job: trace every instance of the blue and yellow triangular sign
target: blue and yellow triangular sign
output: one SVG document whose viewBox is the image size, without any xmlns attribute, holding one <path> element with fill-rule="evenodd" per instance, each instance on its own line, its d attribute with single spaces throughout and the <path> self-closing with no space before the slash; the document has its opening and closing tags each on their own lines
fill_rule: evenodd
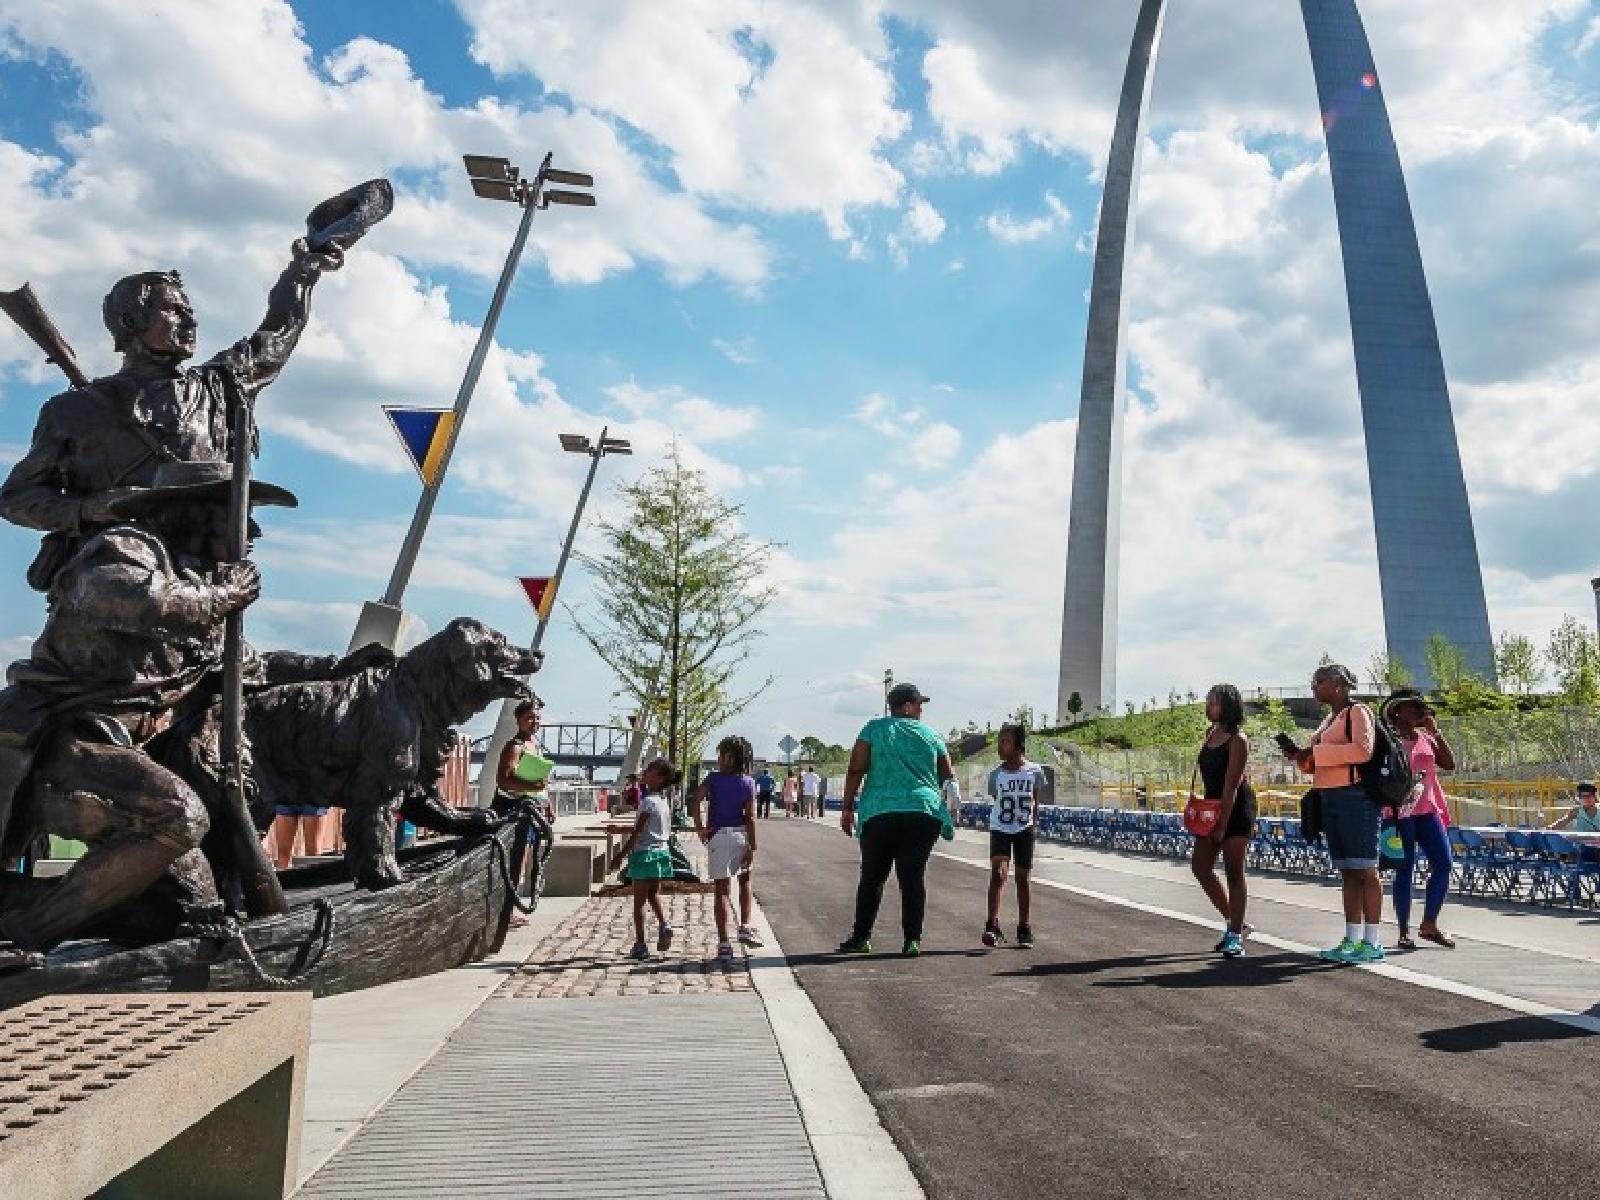
<svg viewBox="0 0 1600 1200">
<path fill-rule="evenodd" d="M 383 411 L 390 421 L 414 465 L 424 485 L 431 487 L 437 483 L 455 420 L 453 409 L 431 409 L 396 406 L 383 406 Z"/>
</svg>

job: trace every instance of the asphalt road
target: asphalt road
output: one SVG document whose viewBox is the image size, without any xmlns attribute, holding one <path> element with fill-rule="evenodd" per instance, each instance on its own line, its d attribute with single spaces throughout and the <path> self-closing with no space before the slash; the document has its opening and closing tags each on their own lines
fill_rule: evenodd
<svg viewBox="0 0 1600 1200">
<path fill-rule="evenodd" d="M 840 958 L 830 952 L 849 929 L 858 860 L 856 846 L 833 827 L 773 819 L 762 823 L 756 892 L 802 984 L 839 1042 L 931 1197 L 1340 1197 L 1594 1197 L 1600 1174 L 1600 1038 L 1566 1026 L 1262 946 L 1236 963 L 1220 960 L 1199 928 L 1045 888 L 1034 889 L 1034 950 L 981 948 L 985 874 L 979 869 L 935 857 L 929 867 L 929 910 L 922 957 Z M 899 896 L 891 880 L 874 940 L 882 949 L 899 949 Z"/>
</svg>

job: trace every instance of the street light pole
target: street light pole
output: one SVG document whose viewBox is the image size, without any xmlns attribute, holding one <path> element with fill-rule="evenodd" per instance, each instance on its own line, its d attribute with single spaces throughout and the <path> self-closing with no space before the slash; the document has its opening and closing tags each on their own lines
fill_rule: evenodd
<svg viewBox="0 0 1600 1200">
<path fill-rule="evenodd" d="M 590 460 L 584 484 L 581 490 L 568 531 L 560 552 L 550 588 L 558 592 L 560 587 L 592 488 L 601 459 L 609 452 L 607 448 L 607 433 L 609 427 L 605 427 L 593 447 L 587 450 Z M 530 647 L 534 652 L 540 649 L 553 607 L 553 603 L 540 615 Z"/>
<path fill-rule="evenodd" d="M 524 204 L 522 217 L 454 403 L 454 418 L 434 481 L 424 487 L 382 601 L 386 605 L 399 606 L 415 565 L 427 527 L 457 442 L 510 288 L 525 247 L 536 205 L 530 202 Z"/>
<path fill-rule="evenodd" d="M 609 437 L 607 426 L 594 443 L 582 435 L 560 434 L 561 447 L 568 452 L 589 454 L 590 463 L 554 573 L 547 586 L 551 599 L 540 614 L 530 647 L 534 651 L 540 650 L 554 605 L 554 597 L 558 594 L 601 460 L 610 454 L 631 455 L 631 444 L 625 439 Z M 489 798 L 484 791 L 485 780 L 492 786 L 500 755 L 516 729 L 515 705 L 510 699 L 503 701 L 478 779 L 478 799 L 480 806 L 486 806 Z"/>
<path fill-rule="evenodd" d="M 886 716 L 892 715 L 889 702 L 889 694 L 893 686 L 894 680 L 892 669 L 885 669 L 883 681 L 884 689 L 884 711 Z"/>
<path fill-rule="evenodd" d="M 547 180 L 592 188 L 593 180 L 587 175 L 554 169 L 548 152 L 533 180 L 521 179 L 519 169 L 503 158 L 469 155 L 463 158 L 474 193 L 481 198 L 517 203 L 523 214 L 453 405 L 453 416 L 437 469 L 422 492 L 381 602 L 365 604 L 351 643 L 352 651 L 374 640 L 394 649 L 406 619 L 401 604 L 448 469 L 510 289 L 526 245 L 534 213 L 552 203 L 588 207 L 596 203 L 591 193 L 546 189 Z"/>
</svg>

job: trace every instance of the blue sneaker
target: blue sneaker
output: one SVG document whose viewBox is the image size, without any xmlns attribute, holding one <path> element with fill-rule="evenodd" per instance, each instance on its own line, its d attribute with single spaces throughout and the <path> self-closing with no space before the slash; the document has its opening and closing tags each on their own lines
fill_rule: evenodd
<svg viewBox="0 0 1600 1200">
<path fill-rule="evenodd" d="M 1357 961 L 1355 957 L 1358 950 L 1358 944 L 1346 936 L 1336 947 L 1319 951 L 1319 956 L 1322 960 L 1342 964 L 1350 964 Z"/>
<path fill-rule="evenodd" d="M 1239 933 L 1231 931 L 1225 934 L 1218 947 L 1220 953 L 1227 958 L 1239 958 L 1245 956 L 1245 950 L 1242 938 Z"/>
<path fill-rule="evenodd" d="M 1386 960 L 1386 952 L 1382 947 L 1364 940 L 1358 943 L 1349 961 L 1358 964 L 1380 963 Z"/>
</svg>

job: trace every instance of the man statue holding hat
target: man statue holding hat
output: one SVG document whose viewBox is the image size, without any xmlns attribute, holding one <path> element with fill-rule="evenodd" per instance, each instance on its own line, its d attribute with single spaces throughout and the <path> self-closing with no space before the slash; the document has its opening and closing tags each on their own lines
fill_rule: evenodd
<svg viewBox="0 0 1600 1200">
<path fill-rule="evenodd" d="M 43 404 L 30 447 L 0 486 L 0 517 L 47 534 L 28 575 L 31 586 L 47 592 L 56 574 L 95 532 L 113 523 L 113 504 L 133 490 L 148 487 L 165 463 L 230 459 L 234 415 L 238 405 L 253 407 L 256 396 L 282 371 L 308 323 L 310 293 L 324 272 L 340 268 L 346 249 L 392 209 L 392 192 L 386 180 L 373 180 L 319 205 L 307 218 L 308 235 L 293 243 L 291 261 L 270 292 L 260 328 L 195 368 L 183 365 L 196 351 L 197 321 L 177 271 L 140 272 L 117 281 L 105 297 L 101 314 L 124 363 L 114 374 L 74 387 Z"/>
<path fill-rule="evenodd" d="M 210 926 L 222 913 L 213 872 L 199 847 L 210 823 L 202 800 L 182 779 L 153 760 L 142 747 L 169 721 L 174 707 L 223 666 L 224 621 L 259 595 L 259 571 L 250 561 L 226 562 L 231 468 L 225 461 L 164 461 L 147 476 L 147 485 L 105 500 L 104 523 L 52 577 L 46 625 L 27 658 L 11 665 L 0 699 L 0 859 L 41 833 L 82 840 L 90 849 L 64 879 L 41 897 L 0 912 L 0 970 L 30 965 L 34 954 L 85 930 L 166 878 L 181 922 Z M 251 481 L 250 504 L 295 506 L 295 496 L 272 484 Z"/>
</svg>

